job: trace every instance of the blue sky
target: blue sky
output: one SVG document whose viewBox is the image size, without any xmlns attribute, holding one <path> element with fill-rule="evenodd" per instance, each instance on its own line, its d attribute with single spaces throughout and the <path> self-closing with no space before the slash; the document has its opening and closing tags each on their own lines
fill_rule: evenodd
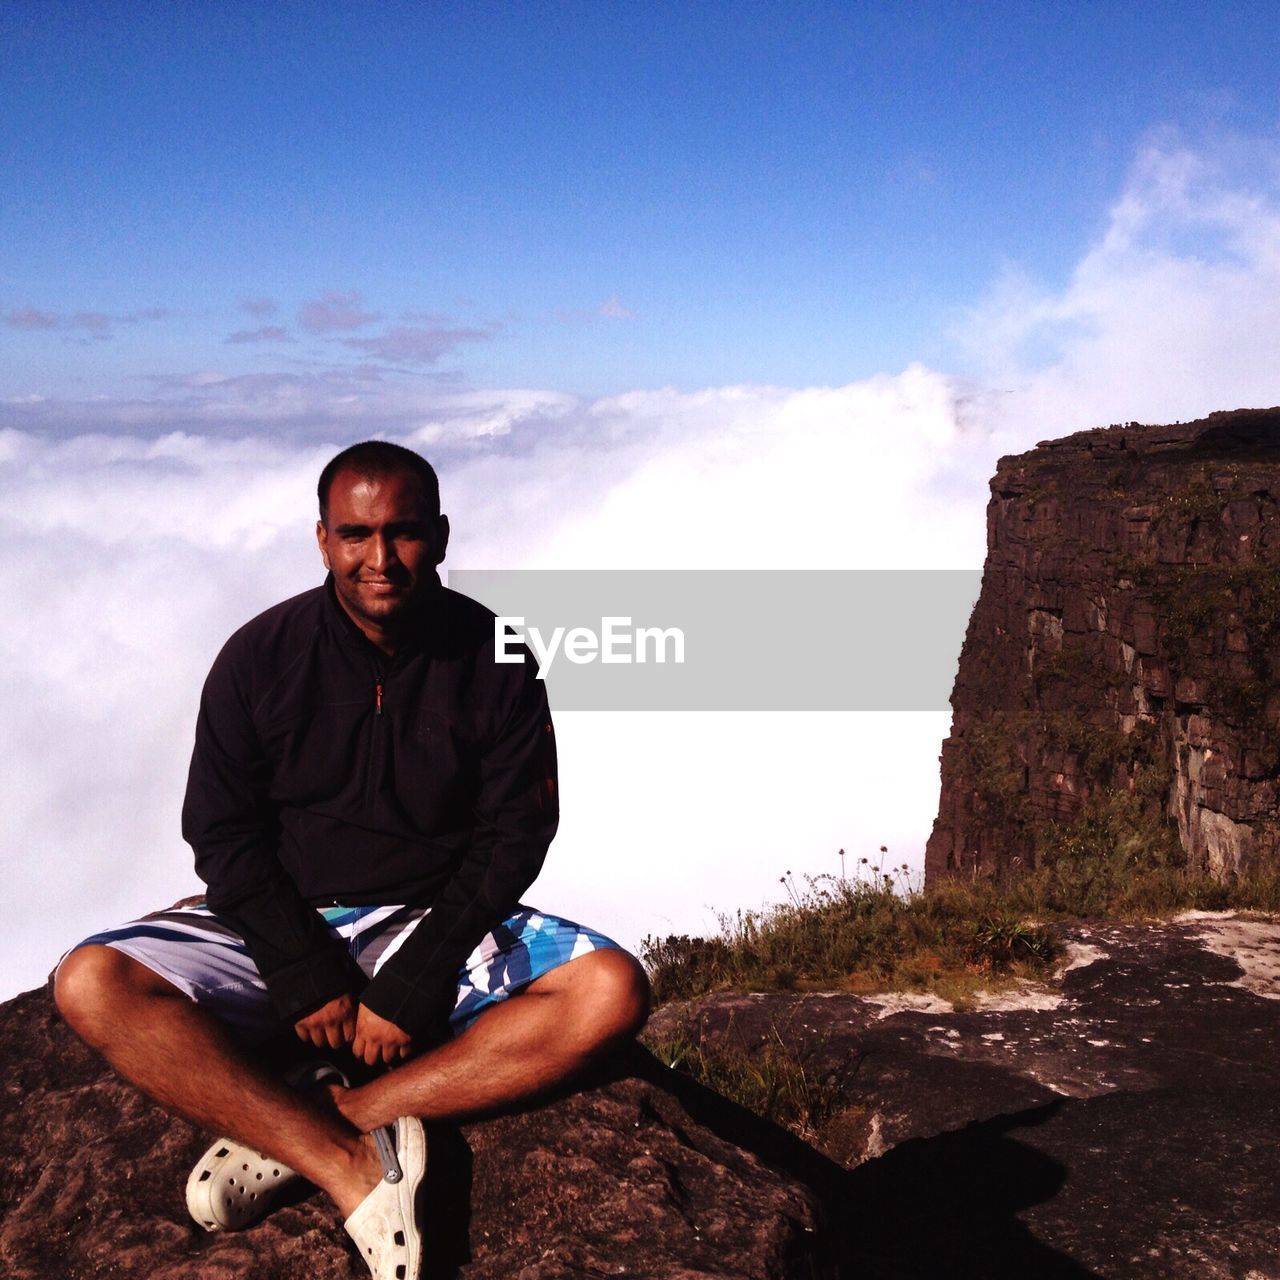
<svg viewBox="0 0 1280 1280">
<path fill-rule="evenodd" d="M 445 569 L 879 569 L 901 573 L 982 565 L 988 483 L 999 457 L 1095 424 L 1188 420 L 1222 408 L 1280 405 L 1280 10 L 1269 4 L 67 4 L 10 0 L 0 8 L 0 583 L 15 624 L 0 630 L 0 864 L 0 996 L 40 981 L 61 946 L 198 889 L 177 822 L 200 682 L 225 637 L 257 611 L 321 579 L 313 537 L 315 475 L 337 447 L 376 434 L 418 447 L 437 463 L 454 532 Z M 565 820 L 533 900 L 635 944 L 645 934 L 714 928 L 716 914 L 777 898 L 779 876 L 837 872 L 837 848 L 919 867 L 937 805 L 945 707 L 933 713 L 557 713 Z M 849 600 L 849 635 L 897 625 Z"/>
<path fill-rule="evenodd" d="M 220 6 L 10 3 L 1 12 L 5 209 L 0 221 L 0 305 L 6 314 L 165 316 L 111 325 L 109 340 L 85 330 L 12 329 L 2 336 L 9 394 L 115 390 L 121 377 L 209 368 L 243 370 L 333 363 L 336 348 L 297 328 L 298 308 L 332 290 L 377 320 L 329 335 L 360 342 L 396 329 L 442 335 L 389 349 L 415 368 L 481 385 L 549 385 L 594 395 L 642 385 L 839 384 L 921 360 L 963 372 L 950 335 L 962 310 L 1010 263 L 1056 286 L 1104 223 L 1108 204 L 1148 130 L 1173 127 L 1210 142 L 1222 131 L 1273 134 L 1278 108 L 1273 56 L 1280 18 L 1269 4 L 229 4 Z M 243 300 L 272 301 L 274 313 L 239 311 Z M 379 362 L 377 350 L 346 346 L 340 354 Z M 266 331 L 229 350 L 227 336 Z"/>
</svg>

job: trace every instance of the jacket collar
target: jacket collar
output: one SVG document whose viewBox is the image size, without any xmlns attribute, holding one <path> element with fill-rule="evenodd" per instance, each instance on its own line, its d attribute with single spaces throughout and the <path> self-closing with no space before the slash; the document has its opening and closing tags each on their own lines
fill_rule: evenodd
<svg viewBox="0 0 1280 1280">
<path fill-rule="evenodd" d="M 426 589 L 412 619 L 394 656 L 388 656 L 369 640 L 347 613 L 337 598 L 333 575 L 330 571 L 323 582 L 324 615 L 329 631 L 344 644 L 361 649 L 382 662 L 397 662 L 407 655 L 425 648 L 429 650 L 432 641 L 440 632 L 444 622 L 443 616 L 445 591 L 439 580 L 438 572 L 433 572 L 434 584 Z"/>
</svg>

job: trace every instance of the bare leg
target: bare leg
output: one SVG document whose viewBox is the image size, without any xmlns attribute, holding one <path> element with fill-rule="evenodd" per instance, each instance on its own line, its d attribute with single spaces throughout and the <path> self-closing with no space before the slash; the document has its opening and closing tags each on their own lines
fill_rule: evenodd
<svg viewBox="0 0 1280 1280">
<path fill-rule="evenodd" d="M 158 975 L 115 948 L 92 945 L 71 953 L 58 970 L 55 993 L 59 1008 L 70 1025 L 90 1045 L 104 1054 L 115 1070 L 164 1107 L 213 1132 L 230 1136 L 289 1165 L 331 1195 L 346 1217 L 381 1179 L 381 1167 L 371 1140 L 332 1109 L 297 1092 L 260 1070 L 231 1039 L 222 1024 Z"/>
<path fill-rule="evenodd" d="M 223 1133 L 283 1161 L 330 1194 L 348 1216 L 381 1178 L 381 1166 L 367 1132 L 408 1113 L 429 1119 L 457 1119 L 528 1099 L 573 1076 L 603 1051 L 635 1034 L 648 1012 L 648 985 L 640 966 L 626 953 L 609 950 L 589 953 L 541 977 L 518 996 L 486 1012 L 464 1034 L 360 1088 L 333 1091 L 337 1112 L 320 1105 L 255 1067 L 216 1020 L 157 974 L 111 947 L 93 946 L 74 951 L 60 967 L 55 990 L 60 1010 L 81 1037 L 104 1054 L 118 1072 L 161 1105 L 214 1132 Z"/>
<path fill-rule="evenodd" d="M 359 1129 L 366 1132 L 408 1113 L 432 1120 L 461 1119 L 528 1099 L 570 1078 L 601 1053 L 637 1033 L 648 1013 L 648 983 L 638 963 L 624 951 L 601 950 L 579 957 L 541 977 L 518 995 L 488 1010 L 461 1035 L 361 1087 L 333 1091 L 338 1108 Z"/>
</svg>

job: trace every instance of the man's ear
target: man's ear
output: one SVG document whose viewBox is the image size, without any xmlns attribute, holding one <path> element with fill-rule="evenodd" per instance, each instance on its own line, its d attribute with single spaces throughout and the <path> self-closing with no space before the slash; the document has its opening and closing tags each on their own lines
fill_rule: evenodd
<svg viewBox="0 0 1280 1280">
<path fill-rule="evenodd" d="M 323 521 L 317 521 L 316 530 L 316 538 L 324 566 L 327 570 L 331 570 L 331 566 L 327 548 L 327 530 Z"/>
<path fill-rule="evenodd" d="M 441 514 L 437 519 L 436 553 L 434 562 L 437 566 L 444 560 L 448 544 L 450 532 L 450 525 L 447 515 Z"/>
</svg>

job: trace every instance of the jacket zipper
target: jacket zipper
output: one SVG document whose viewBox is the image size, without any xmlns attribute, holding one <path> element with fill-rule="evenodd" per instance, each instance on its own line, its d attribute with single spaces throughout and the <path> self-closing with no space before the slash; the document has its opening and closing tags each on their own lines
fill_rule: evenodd
<svg viewBox="0 0 1280 1280">
<path fill-rule="evenodd" d="M 370 726 L 368 757 L 365 782 L 365 805 L 372 805 L 377 771 L 381 734 L 377 727 L 377 719 L 384 717 L 383 702 L 385 676 L 375 666 L 374 677 L 374 725 Z"/>
</svg>

